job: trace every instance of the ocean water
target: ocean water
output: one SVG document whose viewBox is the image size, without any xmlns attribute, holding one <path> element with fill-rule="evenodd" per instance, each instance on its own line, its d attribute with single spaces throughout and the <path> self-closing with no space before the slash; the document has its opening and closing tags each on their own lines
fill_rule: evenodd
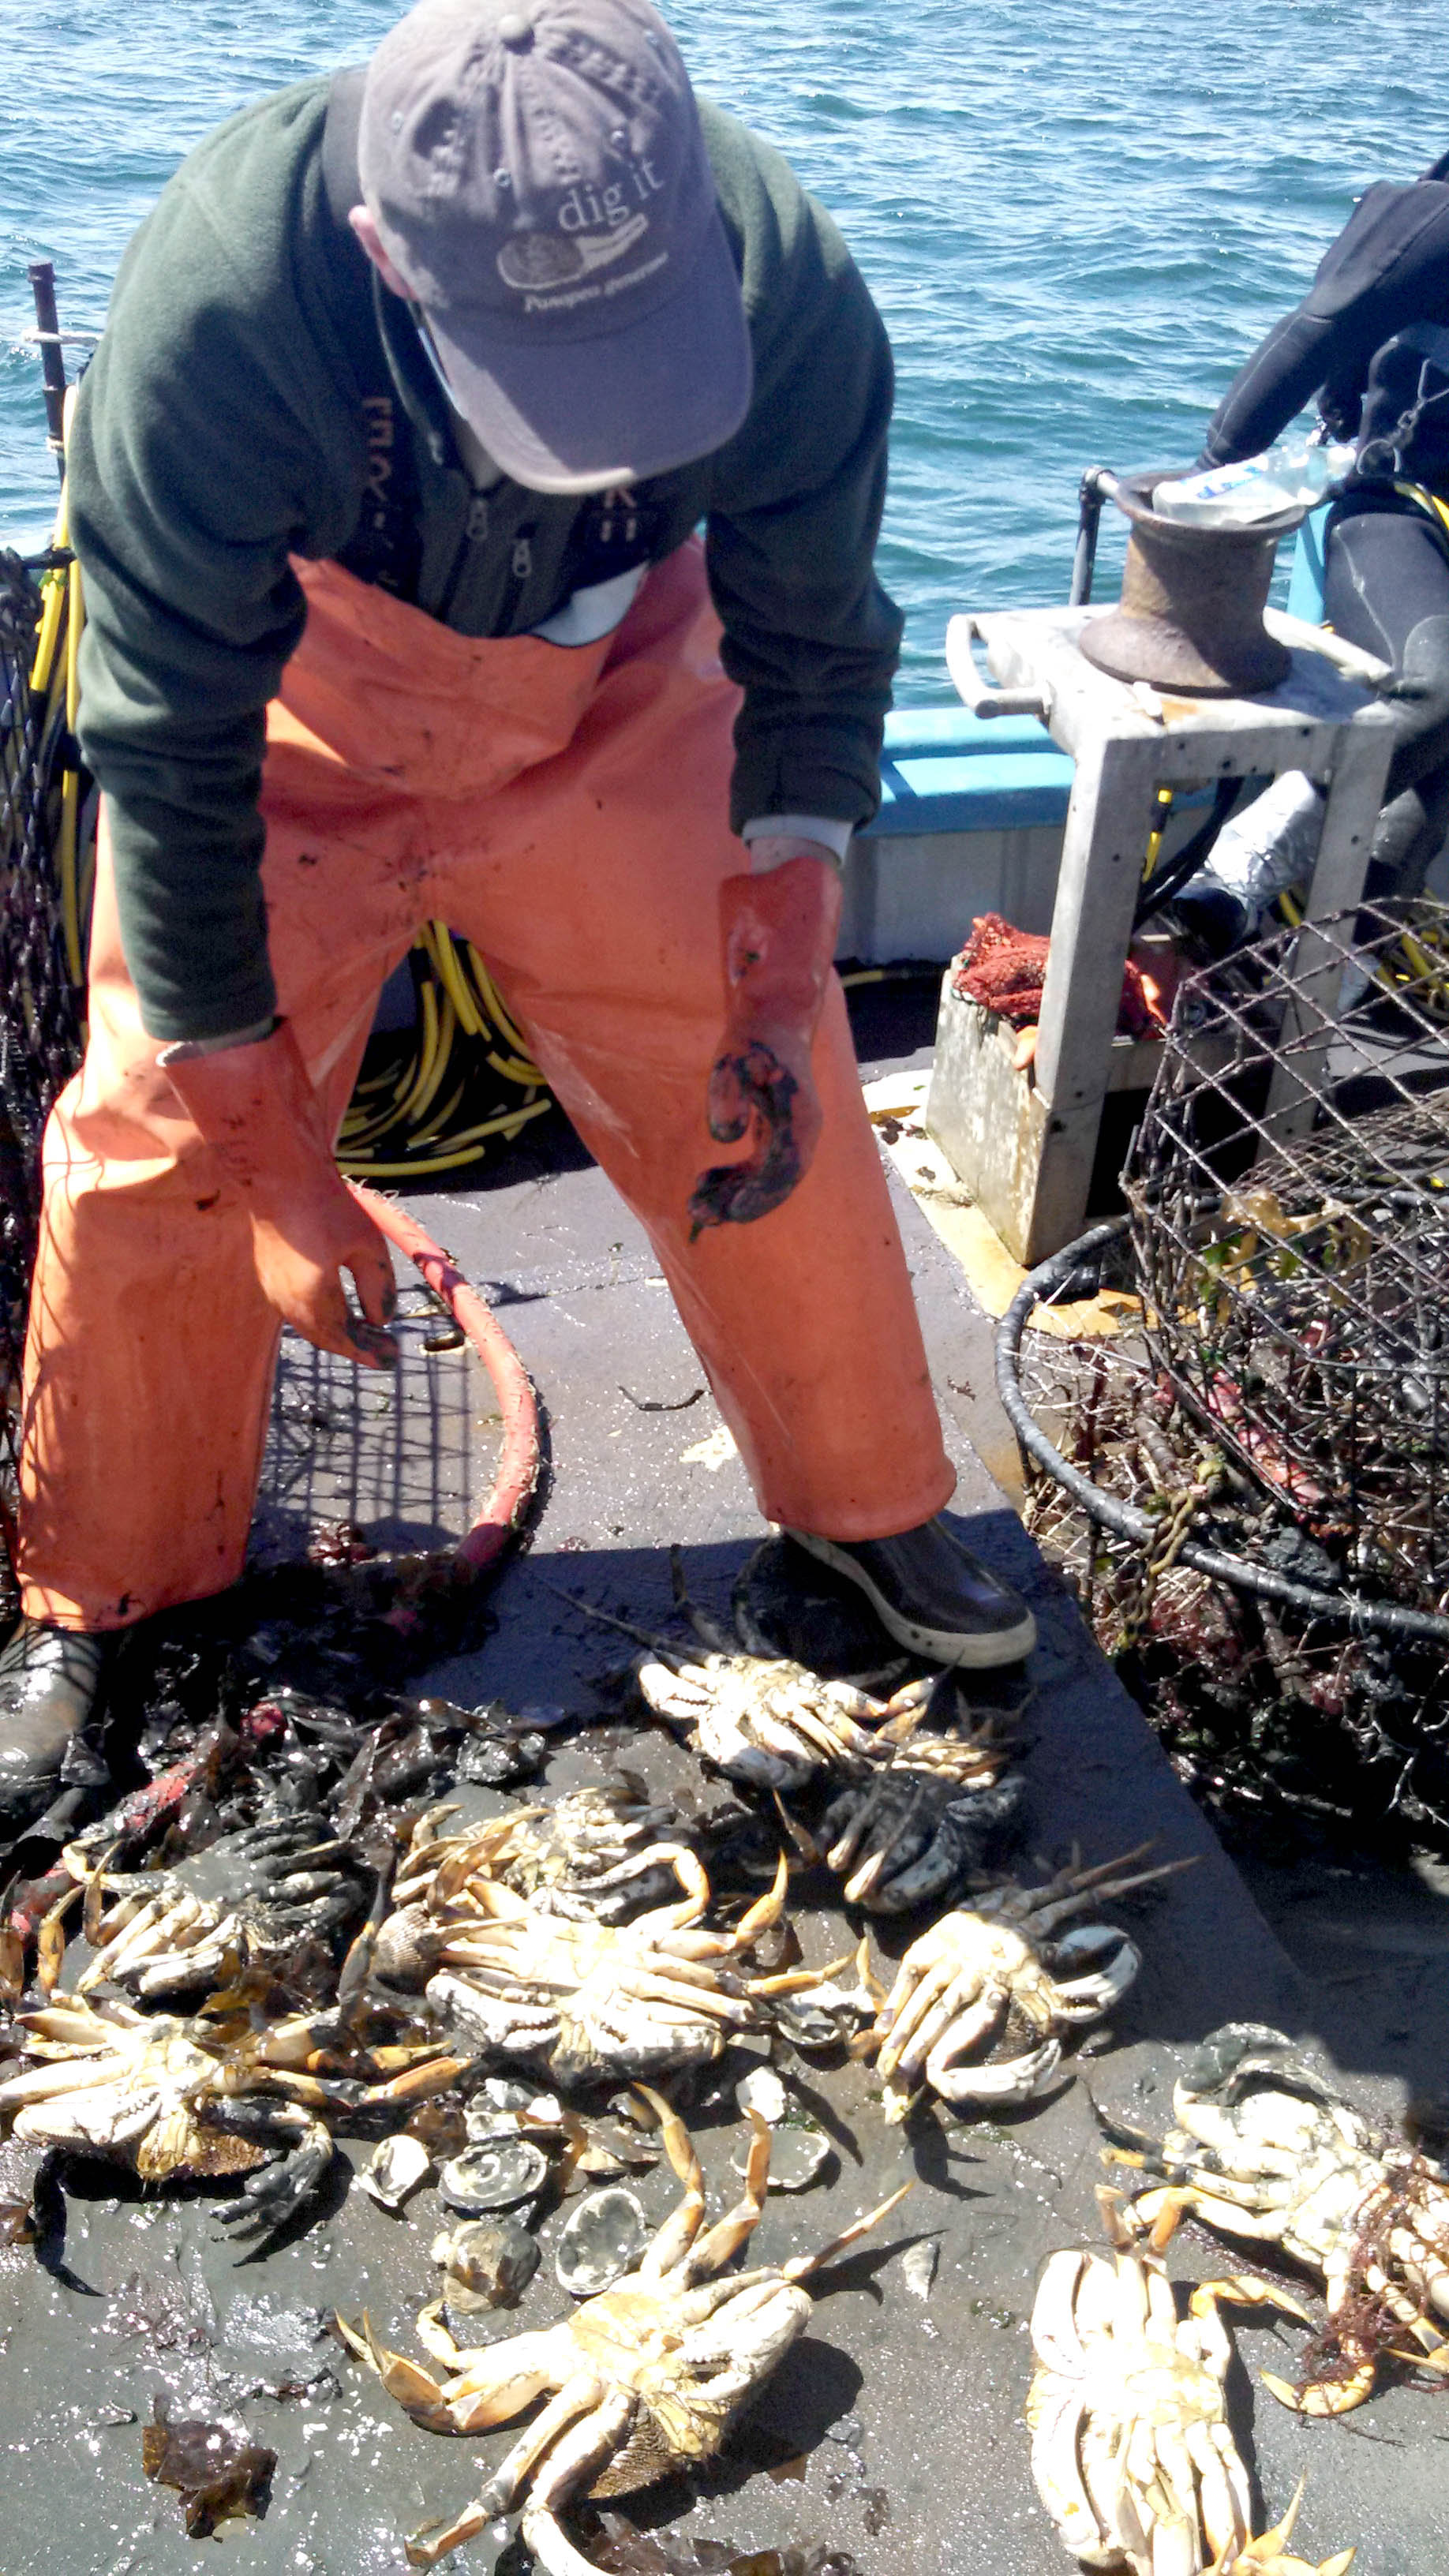
<svg viewBox="0 0 1449 2576">
<path fill-rule="evenodd" d="M 892 331 L 900 385 L 881 573 L 909 614 L 901 702 L 945 696 L 941 635 L 952 609 L 1064 596 L 1082 467 L 1190 461 L 1211 407 L 1262 330 L 1304 290 L 1318 255 L 1371 179 L 1410 177 L 1449 144 L 1449 55 L 1437 9 L 1415 0 L 1234 0 L 1170 11 L 1112 0 L 677 0 L 670 15 L 698 85 L 778 143 L 839 219 Z M 37 0 L 13 16 L 0 118 L 0 538 L 30 540 L 44 530 L 56 487 L 44 440 L 37 360 L 18 337 L 31 319 L 24 265 L 39 254 L 56 260 L 63 322 L 97 324 L 126 238 L 188 147 L 224 116 L 273 86 L 365 56 L 397 11 L 380 0 Z M 1104 544 L 1101 582 L 1111 581 L 1116 539 Z"/>
</svg>

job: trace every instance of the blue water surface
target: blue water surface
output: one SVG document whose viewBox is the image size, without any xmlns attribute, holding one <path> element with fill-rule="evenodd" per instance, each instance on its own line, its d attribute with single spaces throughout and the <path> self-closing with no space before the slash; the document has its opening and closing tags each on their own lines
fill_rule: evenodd
<svg viewBox="0 0 1449 2576">
<path fill-rule="evenodd" d="M 1321 250 L 1372 178 L 1409 178 L 1449 144 L 1449 55 L 1437 10 L 1406 0 L 1218 0 L 1213 8 L 1158 10 L 1120 0 L 855 0 L 678 0 L 670 15 L 699 86 L 779 143 L 840 220 L 890 326 L 898 362 L 897 429 L 881 571 L 910 618 L 899 697 L 909 703 L 945 694 L 940 637 L 952 609 L 1064 596 L 1082 466 L 1190 460 L 1209 409 L 1263 328 L 1301 293 Z M 364 56 L 398 12 L 374 0 L 132 0 L 124 7 L 32 0 L 7 49 L 8 86 L 0 107 L 0 537 L 37 537 L 52 509 L 55 471 L 45 452 L 37 360 L 19 341 L 30 319 L 26 260 L 54 258 L 65 321 L 98 323 L 124 241 L 186 149 L 224 116 L 274 86 Z"/>
</svg>

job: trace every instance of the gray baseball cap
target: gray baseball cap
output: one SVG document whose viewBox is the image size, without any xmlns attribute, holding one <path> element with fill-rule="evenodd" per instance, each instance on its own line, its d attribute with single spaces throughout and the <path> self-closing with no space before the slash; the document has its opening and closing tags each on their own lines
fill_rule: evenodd
<svg viewBox="0 0 1449 2576">
<path fill-rule="evenodd" d="M 573 492 L 665 472 L 719 448 L 743 422 L 751 392 L 751 351 L 742 298 L 687 73 L 669 30 L 647 0 L 422 0 L 379 45 L 367 70 L 358 143 L 361 188 L 389 256 L 415 291 L 458 406 L 499 466 L 540 491 Z"/>
</svg>

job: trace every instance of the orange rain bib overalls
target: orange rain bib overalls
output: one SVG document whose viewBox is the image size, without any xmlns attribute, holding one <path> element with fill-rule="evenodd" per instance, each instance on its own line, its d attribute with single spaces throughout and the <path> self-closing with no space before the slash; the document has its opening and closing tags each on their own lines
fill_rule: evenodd
<svg viewBox="0 0 1449 2576">
<path fill-rule="evenodd" d="M 719 1157 L 705 1127 L 706 1082 L 724 1018 L 716 888 L 746 863 L 725 819 L 738 693 L 722 672 L 700 545 L 694 540 L 649 573 L 621 627 L 592 645 L 466 639 L 332 564 L 301 565 L 309 622 L 268 716 L 263 879 L 276 990 L 335 1134 L 351 1094 L 381 986 L 424 922 L 437 918 L 474 943 L 570 1120 L 646 1230 L 767 1518 L 845 1540 L 892 1534 L 931 1517 L 953 1490 L 900 1241 L 864 1105 L 841 990 L 833 978 L 813 1055 L 825 1126 L 813 1166 L 782 1209 L 690 1239 L 686 1203 L 700 1170 Z M 26 1613 L 84 1629 L 109 1629 L 230 1585 L 241 1572 L 258 1480 L 279 1328 L 252 1270 L 249 1221 L 161 1071 L 122 957 L 103 813 L 92 940 L 89 1051 L 46 1131 L 44 1210 L 27 1351 L 19 1559 Z"/>
</svg>

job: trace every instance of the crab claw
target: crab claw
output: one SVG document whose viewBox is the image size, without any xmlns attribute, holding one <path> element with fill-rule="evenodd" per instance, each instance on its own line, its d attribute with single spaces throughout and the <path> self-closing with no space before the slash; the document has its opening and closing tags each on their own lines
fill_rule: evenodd
<svg viewBox="0 0 1449 2576">
<path fill-rule="evenodd" d="M 1208 2572 L 1206 2576 L 1346 2576 L 1357 2551 L 1352 2547 L 1316 2564 L 1286 2554 L 1305 2490 L 1306 2476 L 1301 2478 L 1288 2507 L 1280 2522 L 1255 2538 L 1249 2538 L 1238 2551 L 1230 2544 Z"/>
<path fill-rule="evenodd" d="M 1261 2374 L 1262 2383 L 1277 2400 L 1290 2410 L 1309 2417 L 1333 2416 L 1352 2411 L 1366 2400 L 1372 2392 L 1376 2375 L 1376 2361 L 1370 2357 L 1340 2377 L 1318 2380 L 1305 2387 L 1295 2387 L 1277 2375 L 1266 2371 Z"/>
<path fill-rule="evenodd" d="M 364 2311 L 359 2332 L 338 2313 L 334 2313 L 332 2326 L 348 2350 L 377 2376 L 385 2389 L 423 2428 L 443 2433 L 457 2429 L 451 2412 L 444 2402 L 440 2383 L 404 2356 L 378 2344 L 367 2315 Z M 409 2542 L 409 2563 L 432 2564 L 431 2559 L 413 2559 Z"/>
<path fill-rule="evenodd" d="M 1235 2274 L 1200 2283 L 1194 2288 L 1189 2301 L 1190 2313 L 1197 2318 L 1209 2313 L 1218 2301 L 1250 2307 L 1272 2307 L 1312 2327 L 1315 2322 L 1312 2312 L 1282 2286 L 1253 2275 Z"/>
<path fill-rule="evenodd" d="M 218 2222 L 227 2229 L 233 2242 L 260 2243 L 288 2223 L 315 2193 L 331 2165 L 333 2154 L 331 2137 L 323 2124 L 299 2112 L 294 2115 L 303 2132 L 296 2146 L 247 2177 L 238 2199 L 217 2211 Z M 275 2123 L 282 2124 L 291 2105 L 274 2113 Z"/>
<path fill-rule="evenodd" d="M 486 2503 L 478 2500 L 470 2504 L 449 2524 L 434 2522 L 420 2527 L 405 2543 L 405 2558 L 410 2567 L 429 2568 L 484 2529 L 493 2516 Z"/>
</svg>

